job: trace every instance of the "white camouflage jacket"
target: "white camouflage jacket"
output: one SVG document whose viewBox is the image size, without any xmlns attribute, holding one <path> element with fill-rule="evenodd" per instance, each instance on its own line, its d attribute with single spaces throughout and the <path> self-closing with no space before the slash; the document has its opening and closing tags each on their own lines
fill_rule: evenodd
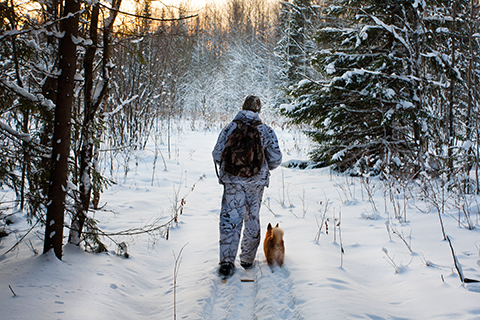
<svg viewBox="0 0 480 320">
<path fill-rule="evenodd" d="M 223 184 L 234 183 L 238 183 L 243 185 L 250 184 L 265 186 L 269 185 L 270 170 L 277 168 L 282 163 L 282 154 L 279 147 L 277 136 L 271 127 L 263 123 L 257 127 L 261 135 L 262 145 L 264 147 L 265 157 L 265 162 L 258 175 L 248 178 L 234 176 L 225 172 L 221 157 L 223 151 L 227 140 L 231 132 L 236 128 L 237 124 L 234 122 L 239 120 L 245 123 L 253 123 L 261 120 L 258 113 L 246 110 L 241 110 L 236 116 L 233 121 L 222 130 L 212 153 L 215 164 L 220 166 L 219 177 L 219 183 Z"/>
</svg>

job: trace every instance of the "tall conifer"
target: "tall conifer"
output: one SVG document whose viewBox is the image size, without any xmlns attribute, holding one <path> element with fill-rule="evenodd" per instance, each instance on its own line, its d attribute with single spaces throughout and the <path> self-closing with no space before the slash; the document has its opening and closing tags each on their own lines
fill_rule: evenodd
<svg viewBox="0 0 480 320">
<path fill-rule="evenodd" d="M 421 65 L 420 53 L 415 45 L 421 33 L 414 32 L 421 29 L 419 18 L 420 4 L 409 1 L 374 0 L 370 1 L 344 0 L 326 8 L 326 17 L 324 25 L 320 28 L 317 35 L 318 51 L 312 63 L 324 76 L 320 81 L 308 80 L 301 81 L 291 93 L 298 103 L 284 112 L 296 122 L 306 122 L 313 126 L 310 136 L 319 144 L 312 154 L 314 161 L 327 165 L 334 164 L 341 170 L 349 168 L 362 172 L 381 169 L 387 165 L 392 165 L 400 168 L 416 157 L 421 145 L 421 123 L 422 119 L 421 100 Z"/>
</svg>

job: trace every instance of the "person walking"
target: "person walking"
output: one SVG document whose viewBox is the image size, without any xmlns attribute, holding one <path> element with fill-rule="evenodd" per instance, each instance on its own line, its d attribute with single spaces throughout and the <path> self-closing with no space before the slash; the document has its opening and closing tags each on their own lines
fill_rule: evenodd
<svg viewBox="0 0 480 320">
<path fill-rule="evenodd" d="M 261 206 L 264 188 L 269 186 L 270 171 L 278 167 L 282 161 L 282 154 L 279 147 L 277 136 L 272 128 L 261 122 L 259 115 L 261 108 L 260 97 L 249 95 L 245 100 L 241 110 L 235 117 L 220 133 L 212 154 L 216 166 L 220 167 L 218 174 L 219 182 L 224 188 L 221 207 L 219 227 L 220 235 L 220 266 L 218 270 L 219 275 L 226 278 L 234 274 L 235 268 L 235 262 L 243 226 L 243 235 L 241 243 L 240 262 L 241 266 L 246 269 L 252 268 L 260 241 L 260 230 L 259 211 Z"/>
</svg>

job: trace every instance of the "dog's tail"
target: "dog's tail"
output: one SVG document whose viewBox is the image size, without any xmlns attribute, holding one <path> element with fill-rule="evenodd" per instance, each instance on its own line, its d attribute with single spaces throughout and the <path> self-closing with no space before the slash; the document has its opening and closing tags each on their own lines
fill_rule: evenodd
<svg viewBox="0 0 480 320">
<path fill-rule="evenodd" d="M 277 239 L 282 238 L 284 234 L 284 231 L 278 227 L 274 228 L 273 227 L 272 234 L 273 232 L 273 237 Z"/>
</svg>

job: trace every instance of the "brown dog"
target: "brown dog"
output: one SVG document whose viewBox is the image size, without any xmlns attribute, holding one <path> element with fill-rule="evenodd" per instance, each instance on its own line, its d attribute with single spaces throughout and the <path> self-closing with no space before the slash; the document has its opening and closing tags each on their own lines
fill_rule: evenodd
<svg viewBox="0 0 480 320">
<path fill-rule="evenodd" d="M 273 229 L 270 222 L 267 227 L 267 230 L 264 242 L 264 251 L 267 262 L 272 269 L 275 265 L 282 266 L 284 262 L 284 254 L 285 250 L 284 246 L 283 235 L 284 234 L 283 230 L 279 228 L 279 223 Z"/>
</svg>

